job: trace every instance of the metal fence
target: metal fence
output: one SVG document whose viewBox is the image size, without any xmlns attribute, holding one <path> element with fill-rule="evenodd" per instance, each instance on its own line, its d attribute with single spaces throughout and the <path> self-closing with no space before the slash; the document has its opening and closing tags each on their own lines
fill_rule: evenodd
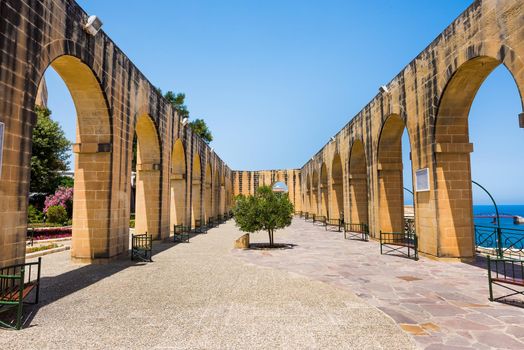
<svg viewBox="0 0 524 350">
<path fill-rule="evenodd" d="M 522 260 L 524 259 L 524 230 L 512 228 L 491 226 L 475 225 L 475 246 L 478 251 L 495 254 L 501 258 L 510 258 Z"/>
</svg>

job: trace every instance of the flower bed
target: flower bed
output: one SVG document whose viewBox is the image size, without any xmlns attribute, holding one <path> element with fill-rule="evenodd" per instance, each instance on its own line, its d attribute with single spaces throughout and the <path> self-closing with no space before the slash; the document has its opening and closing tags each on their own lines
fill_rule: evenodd
<svg viewBox="0 0 524 350">
<path fill-rule="evenodd" d="M 38 240 L 58 238 L 66 238 L 72 236 L 72 228 L 70 225 L 65 227 L 41 227 L 30 229 L 28 229 L 28 234 L 27 236 L 30 240 L 32 235 L 33 240 Z"/>
<path fill-rule="evenodd" d="M 40 251 L 53 249 L 59 247 L 59 245 L 54 243 L 52 244 L 35 247 L 26 248 L 26 254 L 28 254 Z"/>
</svg>

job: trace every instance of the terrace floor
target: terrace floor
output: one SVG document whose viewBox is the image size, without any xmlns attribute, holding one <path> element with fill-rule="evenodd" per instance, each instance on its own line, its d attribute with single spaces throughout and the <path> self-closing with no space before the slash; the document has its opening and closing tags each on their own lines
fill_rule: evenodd
<svg viewBox="0 0 524 350">
<path fill-rule="evenodd" d="M 524 349 L 524 308 L 488 301 L 487 271 L 482 257 L 478 257 L 476 263 L 442 262 L 422 257 L 417 261 L 390 255 L 380 255 L 379 243 L 372 241 L 345 240 L 342 233 L 326 231 L 324 227 L 296 218 L 291 227 L 276 234 L 276 241 L 296 244 L 292 250 L 259 251 L 255 250 L 235 251 L 235 255 L 252 264 L 295 273 L 355 294 L 390 317 L 415 340 L 418 347 L 429 349 L 484 349 L 495 348 Z M 261 241 L 267 240 L 266 235 L 259 233 L 254 238 Z"/>
<path fill-rule="evenodd" d="M 153 263 L 133 263 L 128 258 L 116 261 L 108 265 L 75 265 L 70 262 L 68 251 L 42 257 L 41 303 L 36 307 L 26 307 L 24 329 L 17 331 L 0 330 L 0 349 L 205 349 L 348 349 L 352 348 L 365 349 L 409 349 L 415 347 L 413 340 L 387 315 L 350 291 L 293 272 L 256 265 L 246 261 L 250 253 L 232 251 L 233 242 L 240 234 L 231 221 L 204 234 L 192 238 L 190 243 L 179 244 L 155 242 Z M 290 234 L 301 227 L 298 222 L 283 234 Z M 286 250 L 290 255 L 300 251 Z"/>
<path fill-rule="evenodd" d="M 74 265 L 69 260 L 69 251 L 43 256 L 43 272 L 41 302 L 37 307 L 26 307 L 26 326 L 20 331 L 0 330 L 0 349 L 39 349 L 43 348 L 84 349 L 305 349 L 408 349 L 412 348 L 455 349 L 524 348 L 524 309 L 488 301 L 487 274 L 481 263 L 473 264 L 440 262 L 421 257 L 418 262 L 395 256 L 380 255 L 378 243 L 344 240 L 342 233 L 327 231 L 323 228 L 296 218 L 290 228 L 276 232 L 276 242 L 293 244 L 293 249 L 271 250 L 232 250 L 233 241 L 241 235 L 231 221 L 181 244 L 155 242 L 153 263 L 134 263 L 125 258 L 108 265 Z M 259 233 L 252 236 L 254 241 L 267 241 L 267 234 Z"/>
</svg>

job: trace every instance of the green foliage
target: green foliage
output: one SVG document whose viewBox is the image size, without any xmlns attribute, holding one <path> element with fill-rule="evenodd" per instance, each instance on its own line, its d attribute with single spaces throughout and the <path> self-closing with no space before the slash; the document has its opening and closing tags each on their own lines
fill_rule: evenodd
<svg viewBox="0 0 524 350">
<path fill-rule="evenodd" d="M 53 193 L 58 186 L 61 180 L 60 171 L 64 171 L 68 169 L 68 165 L 70 143 L 59 124 L 51 119 L 51 111 L 44 107 L 36 106 L 35 110 L 37 117 L 37 122 L 33 130 L 32 143 L 31 172 L 30 192 Z"/>
<path fill-rule="evenodd" d="M 58 205 L 54 206 L 52 206 L 48 208 L 47 213 L 47 220 L 51 223 L 59 224 L 63 224 L 67 223 L 69 219 L 68 216 L 66 209 L 62 206 Z"/>
<path fill-rule="evenodd" d="M 29 205 L 28 208 L 28 222 L 31 223 L 42 223 L 44 218 L 44 214 L 42 212 L 32 205 Z"/>
<path fill-rule="evenodd" d="M 49 244 L 35 247 L 27 247 L 26 250 L 26 254 L 52 249 L 60 247 L 59 246 L 59 245 L 55 243 L 53 243 Z"/>
<path fill-rule="evenodd" d="M 195 119 L 195 120 L 191 122 L 188 124 L 189 126 L 195 134 L 199 135 L 205 142 L 209 144 L 213 139 L 213 137 L 207 125 L 203 119 Z"/>
<path fill-rule="evenodd" d="M 268 232 L 270 245 L 274 246 L 274 231 L 289 226 L 291 223 L 294 210 L 293 205 L 290 200 L 287 193 L 276 193 L 268 186 L 260 186 L 257 190 L 254 196 L 248 196 L 240 195 L 236 197 L 236 201 L 233 210 L 235 220 L 238 227 L 245 232 L 254 232 L 263 230 Z"/>
<path fill-rule="evenodd" d="M 174 107 L 180 117 L 180 118 L 184 118 L 189 117 L 189 112 L 185 103 L 185 93 L 175 93 L 172 91 L 168 91 L 164 94 L 164 98 Z M 203 119 L 196 119 L 188 124 L 194 133 L 200 136 L 205 142 L 209 144 L 213 139 L 212 134 L 207 125 Z M 162 94 L 161 88 L 157 88 L 157 91 Z"/>
<path fill-rule="evenodd" d="M 59 180 L 58 187 L 73 188 L 74 186 L 74 180 L 72 177 L 66 176 L 60 176 Z"/>
<path fill-rule="evenodd" d="M 129 226 L 131 228 L 135 228 L 135 219 L 130 219 Z"/>
<path fill-rule="evenodd" d="M 175 93 L 171 91 L 167 91 L 164 97 L 169 103 L 171 103 L 174 108 L 177 112 L 180 117 L 184 118 L 189 116 L 189 112 L 185 104 L 184 105 L 185 98 L 185 94 L 183 93 Z"/>
</svg>

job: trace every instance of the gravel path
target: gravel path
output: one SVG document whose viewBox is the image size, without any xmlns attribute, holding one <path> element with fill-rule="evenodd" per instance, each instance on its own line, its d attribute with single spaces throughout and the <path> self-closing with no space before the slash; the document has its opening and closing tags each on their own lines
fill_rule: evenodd
<svg viewBox="0 0 524 350">
<path fill-rule="evenodd" d="M 26 314 L 30 314 L 23 331 L 0 331 L 0 349 L 206 349 L 325 349 L 329 348 L 338 349 L 409 349 L 414 347 L 411 338 L 398 327 L 393 320 L 352 293 L 293 273 L 248 263 L 234 255 L 231 248 L 234 240 L 241 234 L 230 222 L 191 239 L 189 244 L 155 243 L 154 263 L 132 264 L 127 258 L 108 265 L 72 265 L 69 260 L 69 251 L 43 257 L 43 274 L 41 300 L 38 308 L 26 307 Z"/>
</svg>

